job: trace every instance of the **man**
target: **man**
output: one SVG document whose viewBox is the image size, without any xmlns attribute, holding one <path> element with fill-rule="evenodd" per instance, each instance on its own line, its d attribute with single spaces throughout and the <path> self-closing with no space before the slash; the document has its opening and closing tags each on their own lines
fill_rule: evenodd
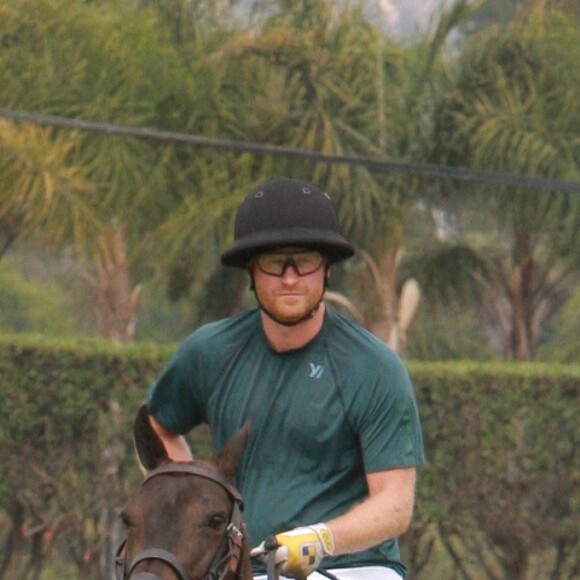
<svg viewBox="0 0 580 580">
<path fill-rule="evenodd" d="M 238 486 L 245 501 L 245 519 L 252 546 L 275 535 L 276 557 L 281 573 L 294 578 L 322 578 L 315 570 L 320 566 L 341 579 L 397 579 L 405 576 L 396 538 L 408 528 L 414 505 L 415 467 L 423 462 L 422 437 L 414 391 L 401 361 L 387 346 L 358 326 L 325 308 L 323 298 L 331 265 L 353 255 L 353 246 L 344 238 L 330 197 L 314 185 L 297 179 L 280 179 L 268 182 L 248 194 L 237 212 L 233 245 L 221 256 L 224 265 L 247 269 L 259 308 L 202 327 L 185 340 L 150 392 L 147 401 L 153 424 L 174 460 L 189 460 L 191 455 L 182 435 L 201 422 L 208 422 L 217 449 L 248 419 L 252 419 L 250 438 L 238 471 Z"/>
</svg>

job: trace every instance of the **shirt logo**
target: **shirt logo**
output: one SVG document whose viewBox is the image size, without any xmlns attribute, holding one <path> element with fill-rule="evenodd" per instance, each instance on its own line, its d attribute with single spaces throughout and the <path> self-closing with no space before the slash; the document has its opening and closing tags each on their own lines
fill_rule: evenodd
<svg viewBox="0 0 580 580">
<path fill-rule="evenodd" d="M 313 363 L 309 363 L 310 367 L 310 378 L 313 378 L 320 379 L 324 371 L 324 365 L 317 365 Z"/>
</svg>

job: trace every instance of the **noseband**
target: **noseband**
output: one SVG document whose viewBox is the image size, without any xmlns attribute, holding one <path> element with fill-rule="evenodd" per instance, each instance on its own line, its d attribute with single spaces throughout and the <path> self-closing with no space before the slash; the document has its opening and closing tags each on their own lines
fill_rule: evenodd
<svg viewBox="0 0 580 580">
<path fill-rule="evenodd" d="M 218 473 L 202 467 L 186 463 L 171 463 L 160 466 L 148 473 L 142 482 L 142 486 L 154 477 L 164 474 L 182 474 L 200 477 L 213 481 L 225 489 L 233 503 L 232 515 L 224 539 L 223 545 L 202 580 L 233 580 L 237 578 L 243 550 L 245 527 L 243 523 L 241 512 L 243 505 L 242 499 L 238 491 L 231 485 Z M 126 570 L 124 561 L 126 544 L 125 539 L 116 551 L 116 580 L 129 580 L 135 568 L 143 561 L 152 560 L 162 561 L 171 568 L 179 580 L 193 580 L 188 572 L 176 556 L 164 549 L 152 548 L 144 550 L 137 554 Z M 136 576 L 144 580 L 155 580 L 159 577 L 149 573 L 140 573 Z"/>
</svg>

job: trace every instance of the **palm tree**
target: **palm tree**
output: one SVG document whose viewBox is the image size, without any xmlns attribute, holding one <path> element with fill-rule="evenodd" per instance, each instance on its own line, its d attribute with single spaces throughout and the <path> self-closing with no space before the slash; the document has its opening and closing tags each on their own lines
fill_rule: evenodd
<svg viewBox="0 0 580 580">
<path fill-rule="evenodd" d="M 4 184 L 11 184 L 2 198 L 0 213 L 3 229 L 3 247 L 13 240 L 17 228 L 24 233 L 40 233 L 57 249 L 72 245 L 88 266 L 96 303 L 106 310 L 96 313 L 101 321 L 116 311 L 119 328 L 112 324 L 101 325 L 101 333 L 110 338 L 132 338 L 126 330 L 134 327 L 135 306 L 138 284 L 130 282 L 140 255 L 147 254 L 147 234 L 156 220 L 160 221 L 171 206 L 171 196 L 164 196 L 169 178 L 166 169 L 167 151 L 143 141 L 64 130 L 49 131 L 27 126 L 12 127 L 3 123 L 4 151 L 14 151 L 3 158 Z M 135 8 L 131 3 L 80 3 L 73 0 L 62 0 L 57 3 L 45 1 L 8 2 L 11 15 L 3 32 L 8 40 L 0 58 L 0 95 L 6 107 L 135 126 L 149 126 L 166 117 L 172 99 L 189 93 L 176 53 L 153 11 Z M 110 260 L 111 256 L 124 256 L 123 260 Z"/>
<path fill-rule="evenodd" d="M 19 127 L 7 120 L 0 120 L 0 181 L 3 185 L 0 197 L 0 222 L 3 237 L 2 254 L 19 237 L 37 235 L 55 245 L 71 242 L 80 248 L 88 238 L 98 235 L 101 224 L 100 197 L 98 189 L 89 177 L 87 167 L 72 161 L 72 150 L 79 143 L 68 135 L 56 134 L 51 130 L 28 125 Z"/>
<path fill-rule="evenodd" d="M 421 290 L 414 273 L 406 268 L 407 275 L 402 275 L 401 266 L 407 246 L 406 231 L 417 202 L 426 194 L 432 193 L 425 183 L 399 178 L 381 179 L 382 202 L 372 216 L 364 216 L 372 224 L 361 242 L 357 297 L 363 308 L 362 317 L 366 326 L 398 352 L 404 353 L 407 341 L 407 331 L 419 305 Z M 392 44 L 387 50 L 386 56 L 380 52 L 379 58 L 385 73 L 378 76 L 386 85 L 378 88 L 377 95 L 388 95 L 384 103 L 378 105 L 378 154 L 397 159 L 407 159 L 414 162 L 424 160 L 429 135 L 431 103 L 438 84 L 437 79 L 443 75 L 442 63 L 449 35 L 470 13 L 469 3 L 458 1 L 447 11 L 442 11 L 425 37 L 418 39 L 410 49 L 393 51 Z M 381 40 L 380 47 L 386 44 Z"/>
<path fill-rule="evenodd" d="M 579 171 L 579 118 L 576 97 L 580 84 L 577 66 L 579 39 L 577 27 L 563 16 L 540 10 L 531 12 L 524 21 L 514 23 L 504 29 L 493 28 L 473 38 L 460 59 L 457 79 L 439 105 L 434 156 L 435 161 L 515 173 L 577 179 Z M 533 358 L 544 327 L 563 302 L 567 284 L 572 280 L 580 259 L 576 237 L 580 219 L 580 202 L 570 197 L 553 193 L 535 195 L 523 190 L 499 190 L 488 206 L 497 218 L 495 224 L 499 236 L 492 248 L 488 247 L 482 255 L 489 275 L 480 280 L 485 295 L 482 307 L 482 319 L 499 354 L 506 359 L 528 360 Z"/>
<path fill-rule="evenodd" d="M 218 73 L 211 78 L 218 80 L 208 100 L 210 110 L 216 110 L 214 130 L 222 137 L 314 150 L 329 153 L 341 153 L 370 147 L 371 141 L 360 128 L 373 125 L 366 102 L 372 95 L 372 87 L 362 79 L 363 70 L 370 71 L 362 40 L 369 37 L 370 29 L 363 19 L 343 11 L 335 18 L 335 10 L 328 1 L 287 5 L 284 11 L 271 4 L 264 8 L 268 15 L 259 27 L 234 35 L 202 56 Z M 195 185 L 193 194 L 183 201 L 181 208 L 162 229 L 165 255 L 191 255 L 189 267 L 179 268 L 180 280 L 192 279 L 191 271 L 195 263 L 211 267 L 217 254 L 228 242 L 234 212 L 240 200 L 254 183 L 284 173 L 301 176 L 320 183 L 338 194 L 346 189 L 354 190 L 353 181 L 358 175 L 358 189 L 370 191 L 365 195 L 342 196 L 338 199 L 350 229 L 363 229 L 362 220 L 352 219 L 358 213 L 349 208 L 364 204 L 377 195 L 376 184 L 367 172 L 317 164 L 308 168 L 288 160 L 197 153 L 197 160 L 183 174 L 186 180 Z M 202 280 L 209 282 L 225 275 L 219 267 Z M 372 213 L 371 207 L 366 207 L 367 215 Z"/>
<path fill-rule="evenodd" d="M 228 127 L 237 137 L 332 154 L 354 153 L 392 156 L 398 158 L 414 156 L 421 148 L 423 115 L 419 113 L 427 96 L 430 76 L 448 33 L 466 13 L 466 3 L 460 2 L 450 13 L 445 15 L 429 40 L 410 52 L 393 43 L 380 42 L 385 51 L 379 55 L 387 90 L 377 84 L 376 47 L 381 33 L 370 25 L 361 12 L 348 7 L 338 8 L 331 2 L 321 0 L 313 3 L 268 3 L 266 14 L 257 28 L 227 42 L 220 52 L 233 66 L 232 75 L 225 79 L 221 91 L 231 95 L 234 86 L 238 100 L 241 86 L 240 114 L 228 116 Z M 321 184 L 334 194 L 346 231 L 365 250 L 359 254 L 366 274 L 374 279 L 375 296 L 367 308 L 361 305 L 363 323 L 399 350 L 405 340 L 398 320 L 403 317 L 407 326 L 417 305 L 417 285 L 411 281 L 407 284 L 402 309 L 397 284 L 397 270 L 402 252 L 408 188 L 406 184 L 372 174 L 365 169 L 315 163 L 310 168 L 293 161 L 254 162 L 257 178 L 275 171 L 299 175 Z M 347 304 L 351 312 L 355 311 L 353 304 L 331 292 L 326 296 L 336 303 Z M 378 96 L 388 94 L 386 106 L 377 105 Z M 380 111 L 386 111 L 388 124 L 382 124 Z M 248 78 L 259 90 L 248 90 Z M 370 306 L 377 302 L 382 306 L 377 309 Z M 222 200 L 222 208 L 227 209 L 227 202 Z M 240 189 L 230 188 L 237 195 Z"/>
</svg>

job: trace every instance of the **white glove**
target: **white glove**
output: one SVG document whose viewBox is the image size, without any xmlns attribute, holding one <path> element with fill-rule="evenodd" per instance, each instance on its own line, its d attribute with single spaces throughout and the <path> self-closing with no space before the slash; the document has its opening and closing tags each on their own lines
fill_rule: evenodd
<svg viewBox="0 0 580 580">
<path fill-rule="evenodd" d="M 276 535 L 275 538 L 278 545 L 275 556 L 275 561 L 280 572 L 285 575 L 300 579 L 304 579 L 318 568 L 323 557 L 334 553 L 335 546 L 333 536 L 330 530 L 325 524 L 320 523 L 311 526 L 301 527 Z"/>
</svg>

